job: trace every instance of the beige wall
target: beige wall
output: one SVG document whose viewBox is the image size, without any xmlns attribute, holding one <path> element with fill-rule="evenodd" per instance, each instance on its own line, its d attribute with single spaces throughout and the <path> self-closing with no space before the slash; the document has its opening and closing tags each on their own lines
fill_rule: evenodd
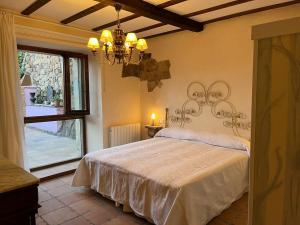
<svg viewBox="0 0 300 225">
<path fill-rule="evenodd" d="M 90 115 L 86 116 L 87 140 L 87 147 L 89 152 L 98 150 L 103 148 L 103 112 L 102 107 L 103 109 L 101 88 L 102 82 L 101 75 L 101 70 L 99 66 L 100 62 L 100 58 L 89 54 L 89 77 L 90 111 Z"/>
<path fill-rule="evenodd" d="M 140 122 L 140 82 L 138 79 L 130 77 L 131 78 L 122 78 L 121 75 L 122 66 L 116 64 L 112 66 L 107 63 L 107 61 L 103 61 L 102 65 L 103 77 L 102 93 L 103 107 L 103 124 L 104 132 L 103 136 L 104 140 L 104 146 L 105 148 L 109 146 L 109 136 L 108 138 L 109 127 L 113 125 L 119 125 Z"/>
<path fill-rule="evenodd" d="M 216 80 L 224 80 L 228 82 L 232 89 L 232 95 L 230 99 L 239 110 L 246 113 L 250 119 L 251 111 L 253 60 L 254 45 L 251 39 L 251 26 L 259 24 L 299 16 L 300 14 L 300 4 L 236 18 L 212 24 L 206 26 L 203 32 L 199 33 L 186 32 L 182 32 L 159 37 L 149 40 L 149 46 L 154 58 L 160 60 L 169 59 L 171 62 L 171 80 L 162 80 L 163 84 L 162 88 L 154 90 L 151 94 L 146 91 L 146 84 L 144 81 L 141 86 L 141 114 L 142 124 L 149 123 L 150 114 L 153 111 L 158 113 L 160 118 L 164 118 L 164 107 L 171 107 L 171 109 L 181 106 L 186 97 L 186 88 L 189 83 L 196 80 L 200 81 L 208 85 Z M 220 121 L 215 121 L 207 109 L 200 120 L 197 119 L 199 129 L 218 130 L 225 132 L 231 132 L 229 128 L 224 128 L 220 125 Z M 242 135 L 249 136 L 250 131 Z M 143 129 L 144 138 L 146 136 L 145 129 Z"/>
</svg>

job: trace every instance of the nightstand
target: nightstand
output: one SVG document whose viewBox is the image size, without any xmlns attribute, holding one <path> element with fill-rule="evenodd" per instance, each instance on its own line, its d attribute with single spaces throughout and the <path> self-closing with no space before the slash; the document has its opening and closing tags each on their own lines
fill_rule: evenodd
<svg viewBox="0 0 300 225">
<path fill-rule="evenodd" d="M 148 136 L 152 138 L 153 137 L 154 137 L 157 132 L 163 128 L 162 126 L 157 126 L 147 125 L 144 127 L 148 129 Z"/>
</svg>

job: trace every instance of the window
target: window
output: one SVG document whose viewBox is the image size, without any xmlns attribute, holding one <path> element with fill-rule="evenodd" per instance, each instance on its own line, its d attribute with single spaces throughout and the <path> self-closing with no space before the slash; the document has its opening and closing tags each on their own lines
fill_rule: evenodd
<svg viewBox="0 0 300 225">
<path fill-rule="evenodd" d="M 25 138 L 26 150 L 28 155 L 30 168 L 34 170 L 71 161 L 80 159 L 86 151 L 86 146 L 85 115 L 89 114 L 88 62 L 87 56 L 82 54 L 57 50 L 47 49 L 20 45 L 18 48 L 18 56 L 21 87 L 22 91 L 25 128 Z"/>
</svg>

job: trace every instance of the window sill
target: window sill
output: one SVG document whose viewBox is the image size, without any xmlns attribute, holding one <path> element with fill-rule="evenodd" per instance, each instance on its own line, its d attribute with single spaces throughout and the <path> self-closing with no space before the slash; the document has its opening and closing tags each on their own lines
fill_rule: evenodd
<svg viewBox="0 0 300 225">
<path fill-rule="evenodd" d="M 73 173 L 75 173 L 74 172 L 78 166 L 80 160 L 77 161 L 49 168 L 36 171 L 32 172 L 31 173 L 42 181 L 53 179 L 58 177 Z"/>
</svg>

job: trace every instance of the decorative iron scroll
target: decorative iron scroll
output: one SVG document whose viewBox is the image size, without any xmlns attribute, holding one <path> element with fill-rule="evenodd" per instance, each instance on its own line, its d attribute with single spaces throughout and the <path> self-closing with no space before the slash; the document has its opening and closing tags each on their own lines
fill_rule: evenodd
<svg viewBox="0 0 300 225">
<path fill-rule="evenodd" d="M 211 108 L 211 113 L 215 118 L 223 120 L 223 125 L 228 128 L 232 129 L 235 135 L 240 136 L 239 129 L 249 130 L 251 127 L 251 122 L 245 122 L 240 120 L 246 120 L 247 118 L 246 114 L 243 113 L 236 110 L 236 108 L 229 100 L 231 93 L 231 89 L 229 85 L 224 81 L 214 81 L 208 88 L 200 82 L 193 82 L 187 86 L 187 95 L 188 99 L 184 102 L 181 108 L 175 109 L 174 114 L 169 115 L 167 110 L 167 118 L 166 125 L 167 127 L 169 122 L 178 123 L 180 127 L 184 127 L 185 123 L 192 123 L 192 117 L 199 117 L 203 111 L 203 107 L 207 106 Z M 216 86 L 222 87 L 223 91 L 218 90 Z"/>
</svg>

